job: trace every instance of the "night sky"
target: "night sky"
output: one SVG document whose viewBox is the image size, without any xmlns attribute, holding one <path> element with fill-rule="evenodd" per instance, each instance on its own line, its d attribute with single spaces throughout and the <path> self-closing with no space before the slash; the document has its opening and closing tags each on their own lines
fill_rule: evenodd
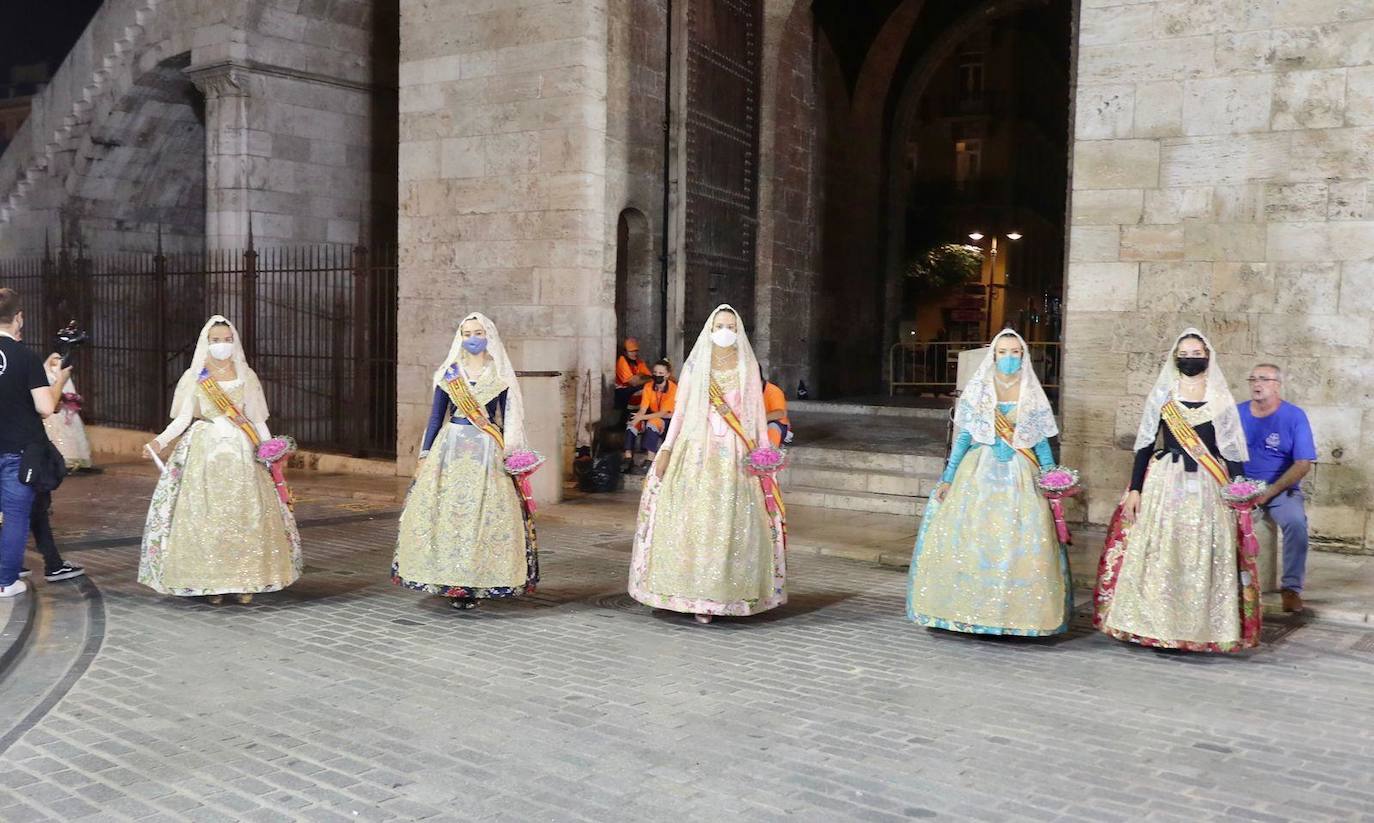
<svg viewBox="0 0 1374 823">
<path fill-rule="evenodd" d="M 101 4 L 101 0 L 0 0 L 0 82 L 8 82 L 10 66 L 42 62 L 48 62 L 54 72 L 85 28 L 90 19 Z"/>
</svg>

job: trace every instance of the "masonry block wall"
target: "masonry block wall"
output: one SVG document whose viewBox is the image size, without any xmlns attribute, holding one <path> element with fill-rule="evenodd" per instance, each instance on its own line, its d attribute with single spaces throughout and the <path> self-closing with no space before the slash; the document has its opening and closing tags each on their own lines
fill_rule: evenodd
<svg viewBox="0 0 1374 823">
<path fill-rule="evenodd" d="M 1093 481 L 1087 516 L 1106 521 L 1126 484 L 1140 405 L 1175 334 L 1193 324 L 1211 335 L 1233 390 L 1243 398 L 1247 371 L 1257 361 L 1274 361 L 1288 370 L 1285 397 L 1308 409 L 1320 449 L 1309 508 L 1314 534 L 1329 546 L 1365 551 L 1374 545 L 1370 484 L 1374 472 L 1374 366 L 1370 365 L 1374 288 L 1374 199 L 1374 7 L 1323 0 L 1116 3 L 1084 0 L 1080 21 L 1067 297 L 1064 427 L 1065 459 Z"/>
<path fill-rule="evenodd" d="M 259 244 L 356 241 L 362 220 L 389 233 L 395 208 L 394 143 L 388 123 L 394 121 L 394 48 L 387 45 L 385 20 L 396 0 L 239 0 L 212 4 L 195 0 L 106 0 L 35 105 L 33 114 L 0 160 L 0 254 L 41 252 L 44 228 L 79 226 L 89 250 L 132 251 L 152 249 L 160 222 L 171 250 L 242 246 L 251 211 Z"/>
<path fill-rule="evenodd" d="M 816 385 L 812 367 L 819 344 L 815 303 L 819 283 L 821 170 L 815 29 L 809 1 L 780 0 L 764 3 L 764 47 L 760 141 L 759 221 L 756 326 L 751 343 L 770 377 L 792 397 L 800 380 Z"/>
<path fill-rule="evenodd" d="M 607 216 L 607 10 L 601 2 L 538 2 L 534 0 L 403 0 L 401 5 L 399 301 L 400 305 L 398 470 L 411 471 L 432 396 L 431 374 L 445 355 L 462 315 L 480 309 L 497 323 L 518 370 L 556 370 L 574 378 L 608 369 L 615 318 L 605 276 Z M 574 416 L 578 384 L 565 382 L 561 409 L 527 409 L 527 414 Z"/>
</svg>

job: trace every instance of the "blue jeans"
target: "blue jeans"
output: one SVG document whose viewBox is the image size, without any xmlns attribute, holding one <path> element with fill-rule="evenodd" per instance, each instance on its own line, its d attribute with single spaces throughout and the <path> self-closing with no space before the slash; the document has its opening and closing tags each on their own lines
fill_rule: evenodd
<svg viewBox="0 0 1374 823">
<path fill-rule="evenodd" d="M 3 523 L 0 527 L 0 586 L 9 586 L 17 580 L 21 569 L 30 525 L 30 519 L 35 497 L 32 487 L 22 484 L 19 479 L 20 453 L 0 454 L 0 511 L 3 515 Z"/>
<path fill-rule="evenodd" d="M 1263 508 L 1282 534 L 1282 571 L 1281 588 L 1299 592 L 1303 590 L 1305 575 L 1305 566 L 1309 548 L 1308 523 L 1305 512 L 1303 495 L 1300 490 L 1290 489 L 1280 494 Z"/>
</svg>

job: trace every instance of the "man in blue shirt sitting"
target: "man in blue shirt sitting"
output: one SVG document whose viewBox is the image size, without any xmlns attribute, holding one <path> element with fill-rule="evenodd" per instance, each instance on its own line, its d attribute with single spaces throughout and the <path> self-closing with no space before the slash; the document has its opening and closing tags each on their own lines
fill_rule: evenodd
<svg viewBox="0 0 1374 823">
<path fill-rule="evenodd" d="M 1270 486 L 1258 501 L 1283 534 L 1283 566 L 1281 584 L 1282 607 L 1285 612 L 1300 612 L 1303 608 L 1301 597 L 1308 549 L 1308 528 L 1300 482 L 1309 472 L 1317 454 L 1309 421 L 1302 409 L 1281 399 L 1283 373 L 1279 366 L 1267 363 L 1254 366 L 1248 378 L 1251 400 L 1238 408 L 1249 451 L 1249 459 L 1245 464 L 1246 476 L 1267 482 Z"/>
</svg>

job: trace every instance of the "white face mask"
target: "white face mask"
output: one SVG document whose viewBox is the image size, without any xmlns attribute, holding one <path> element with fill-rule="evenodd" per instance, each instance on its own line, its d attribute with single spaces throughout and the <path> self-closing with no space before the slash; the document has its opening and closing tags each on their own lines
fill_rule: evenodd
<svg viewBox="0 0 1374 823">
<path fill-rule="evenodd" d="M 234 345 L 230 342 L 221 342 L 219 343 L 213 343 L 209 345 L 208 349 L 210 356 L 217 360 L 227 360 L 232 357 L 234 350 Z"/>
<path fill-rule="evenodd" d="M 726 328 L 717 328 L 710 334 L 710 338 L 714 345 L 723 348 L 729 348 L 734 346 L 737 341 L 737 333 L 733 330 Z"/>
</svg>

